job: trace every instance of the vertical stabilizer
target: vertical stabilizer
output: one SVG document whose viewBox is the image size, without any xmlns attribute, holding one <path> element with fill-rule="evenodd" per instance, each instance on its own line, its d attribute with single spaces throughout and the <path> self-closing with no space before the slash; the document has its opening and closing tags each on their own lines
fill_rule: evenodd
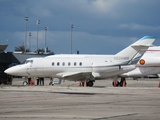
<svg viewBox="0 0 160 120">
<path fill-rule="evenodd" d="M 121 51 L 114 56 L 119 57 L 128 57 L 129 59 L 128 63 L 132 61 L 137 60 L 141 57 L 150 46 L 152 46 L 152 44 L 155 40 L 156 37 L 150 36 L 144 36 L 144 37 L 140 39 L 126 48 Z"/>
</svg>

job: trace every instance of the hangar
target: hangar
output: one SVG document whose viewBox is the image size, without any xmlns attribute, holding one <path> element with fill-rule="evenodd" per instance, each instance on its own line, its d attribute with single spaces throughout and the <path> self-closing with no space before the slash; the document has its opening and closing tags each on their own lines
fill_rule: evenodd
<svg viewBox="0 0 160 120">
<path fill-rule="evenodd" d="M 12 85 L 12 78 L 13 76 L 8 75 L 4 73 L 5 70 L 10 67 L 15 65 L 20 64 L 26 60 L 27 58 L 34 57 L 43 57 L 49 55 L 50 53 L 41 54 L 31 53 L 25 53 L 25 54 L 21 52 L 5 52 L 6 49 L 8 45 L 6 44 L 0 44 L 0 85 L 3 84 L 8 85 Z"/>
</svg>

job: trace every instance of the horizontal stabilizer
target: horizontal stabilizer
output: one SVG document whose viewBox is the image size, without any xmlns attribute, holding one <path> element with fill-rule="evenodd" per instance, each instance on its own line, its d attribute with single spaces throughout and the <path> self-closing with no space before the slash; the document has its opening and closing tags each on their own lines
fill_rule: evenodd
<svg viewBox="0 0 160 120">
<path fill-rule="evenodd" d="M 130 47 L 141 47 L 145 46 L 146 47 L 147 46 L 148 47 L 152 46 L 149 44 L 145 44 L 147 45 L 133 45 Z"/>
</svg>

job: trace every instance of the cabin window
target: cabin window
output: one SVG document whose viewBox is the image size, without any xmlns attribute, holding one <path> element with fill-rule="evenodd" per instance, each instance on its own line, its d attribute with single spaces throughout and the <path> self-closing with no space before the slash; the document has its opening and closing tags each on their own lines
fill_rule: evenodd
<svg viewBox="0 0 160 120">
<path fill-rule="evenodd" d="M 52 62 L 52 66 L 54 66 L 54 62 Z"/>
<path fill-rule="evenodd" d="M 82 66 L 82 62 L 80 62 L 79 65 Z"/>
<path fill-rule="evenodd" d="M 59 64 L 61 63 L 57 62 L 57 66 L 61 65 Z"/>
<path fill-rule="evenodd" d="M 63 62 L 62 65 L 65 66 L 65 62 Z"/>
<path fill-rule="evenodd" d="M 31 60 L 30 63 L 33 63 L 33 60 Z"/>
<path fill-rule="evenodd" d="M 72 65 L 70 64 L 72 63 L 68 62 L 68 66 Z"/>
<path fill-rule="evenodd" d="M 74 66 L 76 66 L 76 62 L 74 62 Z"/>
</svg>

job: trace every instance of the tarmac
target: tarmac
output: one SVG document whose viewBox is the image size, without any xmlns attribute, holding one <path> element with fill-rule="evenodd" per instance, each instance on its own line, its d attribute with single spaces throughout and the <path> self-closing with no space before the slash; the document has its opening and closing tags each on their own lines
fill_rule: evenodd
<svg viewBox="0 0 160 120">
<path fill-rule="evenodd" d="M 112 79 L 96 81 L 93 87 L 79 87 L 78 82 L 68 81 L 63 81 L 60 85 L 56 84 L 53 86 L 49 86 L 49 79 L 46 77 L 44 86 L 40 86 L 35 85 L 31 86 L 23 86 L 22 83 L 24 80 L 20 78 L 14 78 L 12 86 L 0 85 L 0 120 L 35 120 L 52 120 L 50 119 L 59 120 L 160 120 L 160 88 L 158 87 L 160 79 L 139 79 L 138 81 L 131 79 L 127 79 L 127 87 L 112 87 Z"/>
</svg>

